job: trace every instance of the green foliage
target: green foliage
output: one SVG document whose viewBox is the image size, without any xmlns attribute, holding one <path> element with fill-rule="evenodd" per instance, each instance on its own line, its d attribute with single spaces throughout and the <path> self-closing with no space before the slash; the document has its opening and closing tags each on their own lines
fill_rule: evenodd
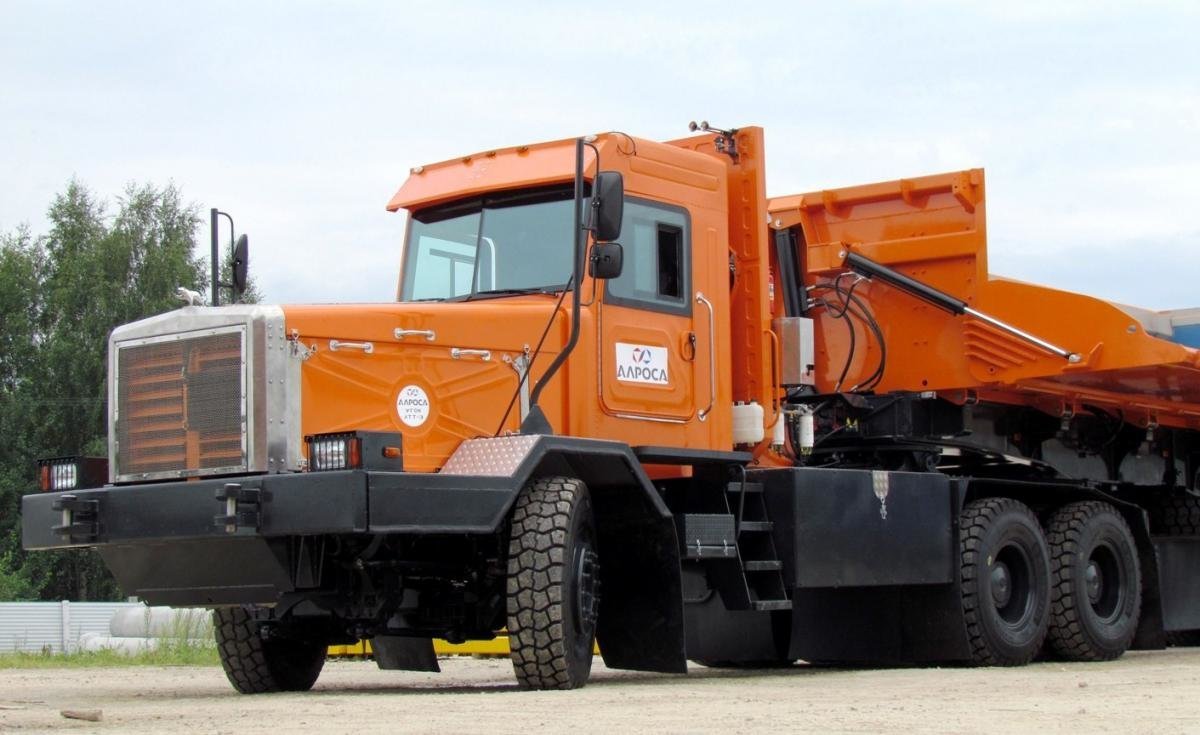
<svg viewBox="0 0 1200 735">
<path fill-rule="evenodd" d="M 215 646 L 195 645 L 183 648 L 154 649 L 130 655 L 111 650 L 65 654 L 39 653 L 12 653 L 0 654 L 0 670 L 5 669 L 89 668 L 150 665 L 155 666 L 220 666 L 220 660 Z"/>
<path fill-rule="evenodd" d="M 0 564 L 0 600 L 22 597 L 84 600 L 119 599 L 119 590 L 95 554 L 87 550 L 28 554 L 20 550 L 18 508 L 20 495 L 35 486 L 33 459 L 48 456 L 106 452 L 106 363 L 108 334 L 116 326 L 179 307 L 177 287 L 205 290 L 206 264 L 195 256 L 196 231 L 201 222 L 196 206 L 184 203 L 176 186 L 130 185 L 118 200 L 115 214 L 109 216 L 106 203 L 77 181 L 71 181 L 48 207 L 49 233 L 37 238 L 26 227 L 0 237 L 0 438 Z"/>
<path fill-rule="evenodd" d="M 16 568 L 11 553 L 0 554 L 0 600 L 10 601 L 15 600 L 29 600 L 34 599 L 34 592 L 33 587 L 25 577 L 20 569 Z"/>
</svg>

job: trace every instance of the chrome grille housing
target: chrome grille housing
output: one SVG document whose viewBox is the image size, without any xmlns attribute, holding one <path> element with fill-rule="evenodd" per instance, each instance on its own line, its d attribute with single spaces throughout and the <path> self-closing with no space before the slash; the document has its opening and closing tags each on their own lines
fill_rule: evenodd
<svg viewBox="0 0 1200 735">
<path fill-rule="evenodd" d="M 110 482 L 124 482 L 297 469 L 299 462 L 299 358 L 294 355 L 284 333 L 283 312 L 278 307 L 234 306 L 226 307 L 189 307 L 117 328 L 109 341 L 109 432 Z"/>
</svg>

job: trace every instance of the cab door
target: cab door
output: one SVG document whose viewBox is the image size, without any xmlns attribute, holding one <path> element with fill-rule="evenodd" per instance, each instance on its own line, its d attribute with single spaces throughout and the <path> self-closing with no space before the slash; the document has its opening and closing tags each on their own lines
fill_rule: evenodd
<svg viewBox="0 0 1200 735">
<path fill-rule="evenodd" d="M 624 249 L 624 267 L 620 277 L 606 281 L 599 311 L 599 398 L 602 412 L 620 419 L 684 426 L 698 420 L 696 390 L 697 345 L 691 223 L 687 209 L 642 199 L 626 198 L 620 239 Z M 661 444 L 683 444 L 686 432 L 661 426 Z"/>
</svg>

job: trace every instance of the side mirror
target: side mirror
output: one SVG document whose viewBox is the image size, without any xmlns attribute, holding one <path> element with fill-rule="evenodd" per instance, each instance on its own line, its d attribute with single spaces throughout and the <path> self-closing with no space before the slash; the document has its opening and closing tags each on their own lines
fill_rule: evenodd
<svg viewBox="0 0 1200 735">
<path fill-rule="evenodd" d="M 593 183 L 592 211 L 589 229 L 593 232 L 594 239 L 598 242 L 606 242 L 615 240 L 620 236 L 623 214 L 624 193 L 623 188 L 623 177 L 619 172 L 602 171 L 597 174 Z"/>
<path fill-rule="evenodd" d="M 248 259 L 248 236 L 244 234 L 237 239 L 233 253 L 232 266 L 232 278 L 235 295 L 239 295 L 245 291 L 247 283 Z"/>
<path fill-rule="evenodd" d="M 623 268 L 623 247 L 617 242 L 598 242 L 593 244 L 589 264 L 589 275 L 596 279 L 611 279 L 619 277 Z"/>
</svg>

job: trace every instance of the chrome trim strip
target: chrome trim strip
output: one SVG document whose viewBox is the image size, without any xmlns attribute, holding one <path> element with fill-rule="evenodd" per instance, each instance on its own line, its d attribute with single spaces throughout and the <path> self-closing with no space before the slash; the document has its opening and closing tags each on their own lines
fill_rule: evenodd
<svg viewBox="0 0 1200 735">
<path fill-rule="evenodd" d="M 660 423 L 679 424 L 687 424 L 691 419 L 683 419 L 640 415 L 617 412 L 610 414 L 618 418 L 638 420 Z"/>
</svg>

